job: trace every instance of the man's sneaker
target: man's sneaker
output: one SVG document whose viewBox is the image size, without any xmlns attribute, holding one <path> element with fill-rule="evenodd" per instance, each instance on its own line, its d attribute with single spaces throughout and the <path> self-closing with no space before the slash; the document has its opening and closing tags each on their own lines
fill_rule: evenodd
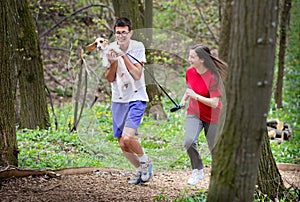
<svg viewBox="0 0 300 202">
<path fill-rule="evenodd" d="M 198 169 L 194 169 L 192 172 L 192 174 L 188 180 L 188 182 L 186 182 L 190 185 L 193 185 L 194 186 L 199 183 L 199 181 L 203 179 L 205 176 L 204 171 L 203 173 L 203 169 L 199 170 Z"/>
<path fill-rule="evenodd" d="M 128 182 L 128 184 L 132 184 L 136 185 L 142 183 L 141 175 L 141 171 L 137 171 L 135 175 L 133 177 L 132 176 Z"/>
<path fill-rule="evenodd" d="M 141 178 L 143 182 L 145 182 L 149 181 L 152 177 L 153 176 L 152 163 L 150 159 L 146 162 L 141 162 Z"/>
</svg>

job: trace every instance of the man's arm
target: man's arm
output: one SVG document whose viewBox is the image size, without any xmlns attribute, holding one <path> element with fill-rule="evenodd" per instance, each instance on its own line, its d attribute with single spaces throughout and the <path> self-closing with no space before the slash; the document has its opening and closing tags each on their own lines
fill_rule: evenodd
<svg viewBox="0 0 300 202">
<path fill-rule="evenodd" d="M 115 62 L 111 63 L 110 68 L 106 68 L 105 73 L 105 78 L 106 78 L 108 82 L 112 82 L 115 81 L 116 77 L 116 74 L 118 63 L 116 60 Z"/>
<path fill-rule="evenodd" d="M 141 64 L 137 63 L 133 64 L 130 60 L 126 54 L 122 55 L 125 65 L 132 76 L 135 80 L 139 80 L 141 77 L 143 69 L 143 66 Z"/>
</svg>

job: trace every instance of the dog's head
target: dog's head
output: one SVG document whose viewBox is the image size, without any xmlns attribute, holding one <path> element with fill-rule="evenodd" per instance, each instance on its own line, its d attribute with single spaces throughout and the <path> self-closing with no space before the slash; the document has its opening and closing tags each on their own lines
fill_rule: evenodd
<svg viewBox="0 0 300 202">
<path fill-rule="evenodd" d="M 99 50 L 104 50 L 108 47 L 109 43 L 109 41 L 108 40 L 101 37 L 97 38 L 96 39 L 93 43 L 88 45 L 85 47 L 87 51 L 93 52 L 91 51 L 93 51 L 97 48 Z"/>
</svg>

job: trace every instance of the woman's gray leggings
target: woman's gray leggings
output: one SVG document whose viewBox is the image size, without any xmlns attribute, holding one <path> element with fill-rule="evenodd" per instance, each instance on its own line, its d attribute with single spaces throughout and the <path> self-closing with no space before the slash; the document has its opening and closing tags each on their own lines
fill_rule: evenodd
<svg viewBox="0 0 300 202">
<path fill-rule="evenodd" d="M 201 121 L 197 116 L 193 115 L 187 115 L 186 122 L 186 132 L 185 136 L 184 145 L 191 161 L 192 169 L 203 169 L 204 167 L 203 163 L 197 148 L 197 144 L 199 135 L 202 129 L 204 128 L 204 131 L 210 152 L 212 152 L 214 146 L 216 134 L 217 132 L 217 124 L 211 124 Z"/>
</svg>

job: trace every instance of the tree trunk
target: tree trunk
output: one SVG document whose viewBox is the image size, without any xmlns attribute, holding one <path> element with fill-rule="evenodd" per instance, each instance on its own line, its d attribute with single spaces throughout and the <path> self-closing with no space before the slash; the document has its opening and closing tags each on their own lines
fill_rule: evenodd
<svg viewBox="0 0 300 202">
<path fill-rule="evenodd" d="M 278 108 L 282 108 L 282 92 L 283 84 L 284 68 L 284 64 L 286 47 L 287 29 L 289 25 L 290 12 L 291 6 L 291 0 L 283 0 L 283 1 L 280 24 L 280 38 L 279 47 L 278 66 L 278 70 L 276 86 L 275 91 L 275 99 L 276 107 Z"/>
<path fill-rule="evenodd" d="M 264 143 L 262 145 L 262 154 L 260 158 L 258 171 L 257 178 L 258 189 L 263 193 L 268 195 L 274 202 L 276 197 L 278 200 L 284 196 L 285 189 L 286 190 L 282 179 L 273 156 L 272 152 L 270 148 L 270 146 L 269 139 L 265 131 L 264 139 Z"/>
<path fill-rule="evenodd" d="M 227 116 L 223 131 L 219 138 L 213 152 L 212 171 L 208 197 L 207 201 L 241 201 L 245 202 L 249 201 L 253 201 L 254 192 L 257 176 L 257 170 L 259 162 L 260 150 L 266 128 L 266 121 L 270 100 L 274 68 L 276 37 L 277 13 L 278 2 L 266 0 L 254 1 L 240 0 L 242 1 L 234 1 L 232 8 L 232 15 L 231 28 L 228 62 L 230 68 L 226 85 L 227 108 L 226 112 Z"/>
<path fill-rule="evenodd" d="M 147 93 L 149 98 L 149 102 L 147 106 L 146 113 L 156 120 L 163 120 L 167 119 L 167 116 L 163 109 L 163 106 L 161 102 L 161 98 L 162 94 L 161 91 L 155 83 L 149 74 L 149 73 L 153 75 L 154 75 L 153 66 L 154 65 L 150 65 L 146 67 L 148 71 L 145 74 L 145 78 L 147 90 Z M 151 46 L 152 42 L 153 15 L 153 1 L 151 0 L 146 0 L 145 3 L 144 23 L 144 27 L 146 28 L 144 32 L 144 39 L 145 37 L 144 43 L 146 48 Z M 146 49 L 147 60 L 149 63 L 151 60 L 151 56 L 155 51 L 154 52 L 151 48 L 147 50 Z"/>
<path fill-rule="evenodd" d="M 219 51 L 218 55 L 220 59 L 224 60 L 226 63 L 228 60 L 228 56 L 230 48 L 229 49 L 230 41 L 231 20 L 231 11 L 232 6 L 231 4 L 232 0 L 225 0 L 225 7 L 222 6 L 222 11 L 221 27 L 219 47 Z"/>
<path fill-rule="evenodd" d="M 18 166 L 18 158 L 17 145 L 15 123 L 15 111 L 14 78 L 14 74 L 13 61 L 16 55 L 16 44 L 15 27 L 17 26 L 16 17 L 17 19 L 16 12 L 15 1 L 5 0 L 1 0 L 0 3 L 1 12 L 0 13 L 0 29 L 2 30 L 0 33 L 0 47 L 1 51 L 0 62 L 0 105 L 0 167 L 11 165 Z"/>
<path fill-rule="evenodd" d="M 153 23 L 153 4 L 152 0 L 146 0 L 145 2 L 145 6 L 144 21 L 144 27 L 150 29 L 146 29 L 145 34 L 145 39 L 146 39 L 144 43 L 146 47 L 146 48 L 150 46 L 152 42 L 152 37 L 153 31 L 152 33 Z"/>
<path fill-rule="evenodd" d="M 115 11 L 115 15 L 117 18 L 120 17 L 126 17 L 132 20 L 133 29 L 136 29 L 143 28 L 143 23 L 141 15 L 141 14 L 143 11 L 141 13 L 140 8 L 143 8 L 140 1 L 132 0 L 113 0 L 113 6 Z"/>
<path fill-rule="evenodd" d="M 44 78 L 42 61 L 36 30 L 34 26 L 33 20 L 29 8 L 27 0 L 17 0 L 18 13 L 19 15 L 17 19 L 18 21 L 18 25 L 14 32 L 17 34 L 17 41 L 18 59 L 16 63 L 19 79 L 20 101 L 20 128 L 34 128 L 38 127 L 44 129 L 49 126 L 49 116 L 47 107 L 47 103 Z"/>
<path fill-rule="evenodd" d="M 281 198 L 282 197 L 284 185 L 274 159 L 271 151 L 268 137 L 265 137 L 263 143 L 261 153 L 261 157 L 259 162 L 258 177 L 257 179 L 258 189 L 262 192 L 269 195 L 269 197 L 275 199 L 277 192 Z M 219 57 L 228 62 L 228 54 L 230 49 L 229 46 L 230 31 L 231 13 L 231 1 L 226 0 L 226 7 L 223 12 L 222 25 L 221 37 L 220 38 Z M 282 191 L 278 192 L 278 189 Z M 271 185 L 268 183 L 271 182 Z"/>
</svg>

